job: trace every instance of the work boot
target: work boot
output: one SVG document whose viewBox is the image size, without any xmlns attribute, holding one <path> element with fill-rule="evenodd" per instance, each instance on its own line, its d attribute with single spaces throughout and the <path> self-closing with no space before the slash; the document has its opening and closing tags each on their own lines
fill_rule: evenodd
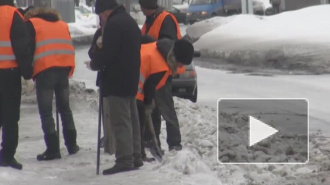
<svg viewBox="0 0 330 185">
<path fill-rule="evenodd" d="M 12 160 L 8 161 L 6 161 L 2 159 L 0 159 L 0 167 L 11 167 L 18 170 L 22 170 L 23 167 L 21 163 L 17 162 L 17 161 L 14 157 Z"/>
<path fill-rule="evenodd" d="M 133 163 L 135 168 L 138 168 L 143 166 L 143 164 L 142 155 L 137 153 L 133 153 L 133 158 L 134 162 Z"/>
<path fill-rule="evenodd" d="M 59 149 L 58 137 L 56 133 L 52 133 L 54 134 L 48 134 L 44 136 L 45 142 L 47 147 L 46 151 L 41 154 L 37 155 L 37 160 L 40 161 L 44 161 L 56 159 L 60 159 L 61 157 Z"/>
<path fill-rule="evenodd" d="M 173 150 L 180 151 L 182 150 L 182 146 L 180 145 L 173 145 L 175 146 L 170 146 L 169 149 L 169 151 Z"/>
<path fill-rule="evenodd" d="M 68 153 L 71 155 L 76 154 L 79 150 L 80 149 L 78 145 L 76 143 L 77 134 L 75 129 L 63 129 L 63 134 L 65 142 L 66 148 L 67 146 Z"/>
<path fill-rule="evenodd" d="M 109 175 L 122 172 L 131 171 L 137 169 L 133 167 L 121 166 L 117 164 L 114 165 L 114 166 L 110 168 L 103 171 L 103 175 Z"/>
<path fill-rule="evenodd" d="M 37 155 L 37 160 L 40 161 L 46 161 L 50 160 L 59 159 L 61 158 L 60 152 L 51 152 L 47 150 L 44 153 Z"/>
</svg>

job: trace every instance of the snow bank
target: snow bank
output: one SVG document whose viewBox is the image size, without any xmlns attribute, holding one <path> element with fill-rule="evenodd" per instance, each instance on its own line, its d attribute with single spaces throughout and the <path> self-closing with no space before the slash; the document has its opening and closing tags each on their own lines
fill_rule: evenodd
<svg viewBox="0 0 330 185">
<path fill-rule="evenodd" d="M 330 15 L 330 5 L 323 5 L 306 8 L 296 11 L 287 12 L 272 16 L 267 17 L 263 17 L 252 15 L 239 15 L 231 17 L 219 18 L 210 19 L 196 24 L 187 29 L 187 33 L 191 36 L 199 39 L 194 45 L 196 49 L 201 50 L 204 57 L 220 58 L 229 63 L 235 63 L 240 65 L 266 67 L 285 69 L 289 70 L 294 69 L 310 70 L 317 73 L 330 72 L 330 55 L 328 51 L 330 48 L 330 21 L 328 18 Z"/>
<path fill-rule="evenodd" d="M 205 173 L 209 174 L 210 177 L 217 176 L 219 183 L 214 184 L 232 185 L 243 184 L 241 185 L 252 184 L 257 185 L 266 184 L 270 185 L 287 184 L 299 185 L 302 184 L 326 184 L 330 179 L 327 174 L 330 170 L 330 157 L 329 153 L 330 139 L 325 137 L 320 133 L 310 136 L 310 160 L 308 164 L 304 165 L 230 165 L 222 164 L 217 162 L 217 127 L 216 110 L 208 107 L 202 107 L 184 100 L 176 98 L 175 104 L 180 123 L 182 138 L 184 146 L 190 153 L 185 150 L 182 152 L 186 156 L 186 160 L 172 160 L 173 163 L 179 164 L 179 168 L 175 165 L 166 163 L 162 165 L 172 166 L 172 169 L 190 169 L 186 171 L 198 174 L 198 170 L 191 170 L 191 167 L 196 167 Z M 232 120 L 238 120 L 238 118 L 227 115 L 220 115 L 218 119 L 230 124 L 233 129 L 238 130 L 242 128 L 236 124 L 232 124 Z M 228 132 L 219 127 L 219 135 L 226 135 Z M 196 164 L 200 161 L 195 159 L 200 159 L 203 163 Z M 187 167 L 183 168 L 182 165 L 183 162 Z M 165 128 L 163 128 L 162 133 L 165 133 Z M 205 170 L 205 164 L 209 168 Z M 191 155 L 198 155 L 192 158 Z M 238 138 L 236 142 L 241 141 Z M 176 157 L 180 159 L 181 156 Z"/>
<path fill-rule="evenodd" d="M 97 15 L 93 13 L 87 14 L 83 14 L 80 12 L 76 10 L 75 11 L 75 18 L 76 22 L 74 23 L 68 23 L 70 34 L 72 38 L 75 43 L 90 43 L 95 32 L 99 25 L 98 21 L 99 19 Z"/>
<path fill-rule="evenodd" d="M 182 138 L 183 150 L 178 152 L 174 151 L 170 152 L 166 150 L 163 163 L 154 162 L 145 164 L 140 170 L 108 176 L 95 176 L 97 117 L 98 98 L 97 91 L 86 89 L 84 83 L 70 80 L 70 104 L 76 125 L 78 136 L 78 143 L 81 149 L 77 155 L 68 155 L 61 136 L 61 149 L 62 159 L 46 162 L 38 162 L 35 158 L 37 154 L 44 151 L 45 147 L 43 136 L 40 126 L 40 121 L 35 98 L 35 93 L 22 95 L 20 130 L 20 138 L 16 158 L 24 164 L 24 169 L 20 171 L 8 168 L 0 168 L 0 185 L 21 185 L 30 184 L 39 185 L 47 183 L 48 185 L 69 184 L 92 184 L 107 185 L 110 180 L 112 184 L 126 184 L 165 185 L 169 184 L 180 185 L 196 185 L 200 184 L 211 185 L 258 185 L 265 184 L 269 185 L 288 184 L 294 185 L 317 184 L 329 184 L 330 180 L 329 174 L 330 170 L 330 138 L 323 137 L 321 133 L 317 133 L 310 138 L 310 162 L 306 165 L 225 165 L 217 162 L 217 128 L 216 109 L 192 103 L 186 100 L 175 98 L 175 107 L 179 116 Z M 101 170 L 111 167 L 114 163 L 114 157 L 101 152 Z M 166 128 L 163 122 L 161 138 L 163 148 L 166 149 Z M 220 116 L 220 119 L 229 123 L 237 118 Z M 240 130 L 238 126 L 234 124 L 233 129 Z M 220 135 L 226 134 L 220 128 Z"/>
</svg>

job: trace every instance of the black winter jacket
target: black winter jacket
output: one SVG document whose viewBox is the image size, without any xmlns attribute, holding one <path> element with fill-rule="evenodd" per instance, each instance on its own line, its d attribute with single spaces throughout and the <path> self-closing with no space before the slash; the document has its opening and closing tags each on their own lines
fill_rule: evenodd
<svg viewBox="0 0 330 185">
<path fill-rule="evenodd" d="M 16 58 L 17 64 L 18 62 L 20 72 L 24 79 L 31 79 L 32 77 L 33 70 L 32 65 L 32 57 L 34 57 L 30 55 L 28 44 L 29 36 L 27 32 L 27 30 L 25 26 L 24 21 L 18 13 L 14 13 L 14 15 L 11 29 L 10 34 L 11 44 Z M 0 1 L 0 6 L 5 5 L 10 5 L 12 4 L 5 3 Z M 12 70 L 10 69 L 4 69 L 7 70 Z"/>
<path fill-rule="evenodd" d="M 113 11 L 108 18 L 103 34 L 102 47 L 99 54 L 95 55 L 91 63 L 91 68 L 95 70 L 103 69 L 101 80 L 102 90 L 103 96 L 118 96 L 122 97 L 129 96 L 136 96 L 138 88 L 140 65 L 141 32 L 136 22 L 125 10 L 124 6 L 119 6 L 113 10 Z"/>
<path fill-rule="evenodd" d="M 167 15 L 169 16 L 166 16 L 161 26 L 161 27 L 158 40 L 165 38 L 167 38 L 173 40 L 177 40 L 177 28 L 175 23 L 171 16 Z M 164 11 L 165 11 L 164 8 L 160 7 L 159 7 L 153 15 L 149 16 L 146 17 L 146 22 L 145 20 L 146 26 L 146 33 L 148 32 L 151 26 L 154 22 L 157 16 Z"/>
</svg>

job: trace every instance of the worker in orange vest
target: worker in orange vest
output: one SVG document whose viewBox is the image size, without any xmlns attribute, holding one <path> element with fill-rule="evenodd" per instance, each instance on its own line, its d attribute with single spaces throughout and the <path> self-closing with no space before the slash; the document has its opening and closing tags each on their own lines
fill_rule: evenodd
<svg viewBox="0 0 330 185">
<path fill-rule="evenodd" d="M 156 42 L 150 42 L 150 39 L 144 39 L 144 36 L 142 41 L 151 43 L 142 44 L 141 49 L 141 57 L 140 76 L 138 92 L 136 97 L 139 115 L 140 124 L 141 132 L 141 152 L 143 160 L 147 160 L 146 154 L 144 148 L 144 136 L 146 124 L 145 111 L 152 112 L 153 107 L 152 105 L 152 101 L 155 97 L 156 91 L 162 88 L 165 84 L 168 78 L 179 66 L 191 64 L 194 52 L 194 48 L 192 44 L 186 40 L 182 39 L 175 41 L 166 38 L 160 40 Z M 156 138 L 159 142 L 159 133 Z"/>
<path fill-rule="evenodd" d="M 160 131 L 161 125 L 161 116 L 165 119 L 166 123 L 167 135 L 167 142 L 170 150 L 174 149 L 178 151 L 182 149 L 181 142 L 181 136 L 178 118 L 174 107 L 174 103 L 172 95 L 172 76 L 170 75 L 166 82 L 164 86 L 158 90 L 155 96 L 156 107 L 152 114 L 152 118 L 157 138 L 159 138 Z M 161 39 L 166 38 L 170 39 L 174 41 L 180 39 L 181 39 L 181 35 L 178 23 L 175 17 L 169 12 L 165 11 L 163 7 L 158 6 L 157 0 L 139 0 L 142 12 L 146 15 L 146 19 L 145 23 L 142 28 L 142 35 L 148 35 L 152 37 L 157 40 Z M 145 138 L 146 142 L 146 147 L 152 147 L 152 138 L 151 134 L 147 129 Z M 174 74 L 180 74 L 186 72 L 183 65 L 176 70 Z M 158 141 L 158 142 L 160 146 L 160 141 Z"/>
<path fill-rule="evenodd" d="M 14 157 L 18 143 L 18 123 L 20 116 L 21 90 L 21 74 L 26 79 L 31 79 L 32 75 L 32 65 L 30 61 L 31 56 L 29 55 L 28 38 L 28 34 L 22 16 L 14 6 L 13 0 L 0 0 L 0 19 L 1 17 L 0 26 L 0 128 L 2 128 L 2 140 L 0 154 L 0 167 L 10 167 L 21 170 L 23 167 Z"/>
<path fill-rule="evenodd" d="M 71 110 L 69 104 L 69 82 L 68 78 L 72 76 L 75 66 L 75 52 L 69 32 L 67 24 L 61 20 L 59 13 L 55 9 L 39 8 L 35 8 L 28 11 L 25 15 L 28 30 L 32 38 L 30 42 L 30 46 L 34 55 L 33 62 L 33 77 L 36 82 L 36 89 L 39 112 L 42 124 L 42 128 L 44 133 L 44 138 L 47 148 L 44 153 L 37 155 L 37 160 L 41 161 L 57 159 L 61 158 L 58 141 L 59 141 L 55 128 L 55 124 L 52 114 L 52 106 L 53 94 L 55 91 L 56 103 L 57 109 L 61 117 L 63 128 L 63 134 L 66 146 L 69 154 L 74 154 L 79 151 L 79 147 L 76 142 L 77 134 Z"/>
</svg>

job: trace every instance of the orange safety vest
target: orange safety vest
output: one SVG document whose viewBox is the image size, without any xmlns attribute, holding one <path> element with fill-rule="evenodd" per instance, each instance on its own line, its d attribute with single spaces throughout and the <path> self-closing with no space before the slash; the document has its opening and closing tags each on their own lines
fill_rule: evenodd
<svg viewBox="0 0 330 185">
<path fill-rule="evenodd" d="M 159 35 L 161 27 L 166 16 L 169 15 L 171 16 L 174 21 L 176 25 L 177 31 L 177 39 L 181 39 L 182 38 L 181 35 L 178 23 L 175 17 L 175 16 L 168 12 L 164 11 L 158 15 L 155 19 L 153 23 L 148 31 L 149 32 L 146 32 L 146 28 L 147 28 L 146 24 L 144 24 L 141 31 L 142 33 L 142 35 L 147 34 L 154 38 L 158 40 L 159 39 Z"/>
<path fill-rule="evenodd" d="M 175 16 L 168 12 L 164 11 L 158 15 L 155 19 L 153 23 L 147 33 L 149 35 L 154 38 L 158 40 L 159 39 L 159 35 L 162 24 L 164 20 L 167 15 L 170 15 L 174 21 L 176 25 L 177 31 L 177 39 L 182 39 L 181 34 L 178 23 L 175 17 Z M 184 66 L 177 68 L 177 74 L 182 74 L 186 72 L 185 66 Z M 141 31 L 143 36 L 145 33 L 146 35 L 146 28 L 147 28 L 146 24 L 144 24 Z"/>
<path fill-rule="evenodd" d="M 28 20 L 33 24 L 36 34 L 35 40 L 36 42 L 36 47 L 34 55 L 33 68 L 33 78 L 39 73 L 49 68 L 54 67 L 71 67 L 69 77 L 73 76 L 73 72 L 75 67 L 75 52 L 69 32 L 67 24 L 63 21 L 49 22 L 39 18 L 32 18 Z"/>
<path fill-rule="evenodd" d="M 141 55 L 140 76 L 138 89 L 138 92 L 136 97 L 138 100 L 143 101 L 144 99 L 144 94 L 143 90 L 144 84 L 146 80 L 150 75 L 161 72 L 165 71 L 166 72 L 161 81 L 157 84 L 156 89 L 157 90 L 162 87 L 165 83 L 169 75 L 170 70 L 165 60 L 164 60 L 162 56 L 157 49 L 156 42 L 151 43 L 147 44 L 142 44 L 141 47 Z"/>
<path fill-rule="evenodd" d="M 18 67 L 18 63 L 16 62 L 16 58 L 11 44 L 10 35 L 13 20 L 14 14 L 15 12 L 19 13 L 16 8 L 11 6 L 5 5 L 1 6 L 0 7 L 0 57 L 0 69 L 3 69 L 14 68 Z"/>
</svg>

